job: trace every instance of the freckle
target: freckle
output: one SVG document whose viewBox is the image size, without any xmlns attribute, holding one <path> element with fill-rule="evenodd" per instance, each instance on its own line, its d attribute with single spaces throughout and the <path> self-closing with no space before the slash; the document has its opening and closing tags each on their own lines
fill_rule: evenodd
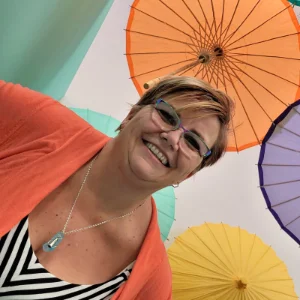
<svg viewBox="0 0 300 300">
<path fill-rule="evenodd" d="M 55 215 L 58 216 L 58 214 Z"/>
<path fill-rule="evenodd" d="M 71 244 L 68 244 L 68 246 L 71 246 Z"/>
<path fill-rule="evenodd" d="M 88 251 L 88 249 L 85 250 Z"/>
</svg>

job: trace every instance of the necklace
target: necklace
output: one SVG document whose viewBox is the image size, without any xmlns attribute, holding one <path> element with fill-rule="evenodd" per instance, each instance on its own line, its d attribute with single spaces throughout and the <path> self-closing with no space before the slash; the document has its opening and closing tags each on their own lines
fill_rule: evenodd
<svg viewBox="0 0 300 300">
<path fill-rule="evenodd" d="M 91 162 L 86 173 L 83 181 L 75 199 L 64 226 L 62 230 L 58 232 L 47 242 L 43 244 L 43 250 L 46 252 L 50 252 L 56 249 L 60 243 L 61 243 L 65 236 L 66 235 L 78 232 L 81 232 L 92 228 L 100 226 L 115 220 L 123 218 L 132 214 L 140 207 L 146 202 L 146 200 L 130 212 L 120 216 L 116 217 L 91 225 L 76 229 L 68 231 L 66 231 L 67 226 L 71 217 L 73 211 L 77 201 L 86 182 L 93 165 L 94 162 L 98 156 L 97 154 L 96 156 Z"/>
</svg>

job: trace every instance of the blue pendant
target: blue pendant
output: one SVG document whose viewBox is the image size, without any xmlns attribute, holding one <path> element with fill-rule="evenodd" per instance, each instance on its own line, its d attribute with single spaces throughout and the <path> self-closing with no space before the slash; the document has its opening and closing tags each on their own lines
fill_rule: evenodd
<svg viewBox="0 0 300 300">
<path fill-rule="evenodd" d="M 50 252 L 56 249 L 56 247 L 60 244 L 64 237 L 64 234 L 61 230 L 60 232 L 56 233 L 49 241 L 43 244 L 43 250 L 46 252 Z"/>
</svg>

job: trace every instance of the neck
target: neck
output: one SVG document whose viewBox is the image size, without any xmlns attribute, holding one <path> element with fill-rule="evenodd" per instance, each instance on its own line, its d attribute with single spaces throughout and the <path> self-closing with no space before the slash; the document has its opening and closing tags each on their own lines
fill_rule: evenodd
<svg viewBox="0 0 300 300">
<path fill-rule="evenodd" d="M 129 174 L 128 167 L 124 166 L 124 158 L 120 156 L 120 152 L 118 149 L 118 143 L 117 139 L 112 139 L 102 150 L 94 162 L 93 166 L 86 184 L 86 189 L 89 194 L 89 201 L 93 203 L 91 207 L 97 211 L 101 211 L 102 214 L 113 215 L 125 214 L 133 210 L 147 201 L 148 205 L 142 205 L 148 207 L 151 205 L 151 194 L 156 191 L 153 187 L 149 187 L 145 182 L 141 182 L 131 174 Z"/>
</svg>

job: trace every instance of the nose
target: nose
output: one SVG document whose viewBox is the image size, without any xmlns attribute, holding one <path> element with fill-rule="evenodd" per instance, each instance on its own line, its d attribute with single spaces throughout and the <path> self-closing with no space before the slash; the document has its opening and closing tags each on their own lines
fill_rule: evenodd
<svg viewBox="0 0 300 300">
<path fill-rule="evenodd" d="M 181 138 L 182 134 L 182 130 L 180 127 L 179 129 L 171 131 L 166 132 L 162 132 L 160 135 L 161 138 L 165 140 L 172 149 L 172 150 L 177 151 L 179 148 L 179 142 Z"/>
</svg>

